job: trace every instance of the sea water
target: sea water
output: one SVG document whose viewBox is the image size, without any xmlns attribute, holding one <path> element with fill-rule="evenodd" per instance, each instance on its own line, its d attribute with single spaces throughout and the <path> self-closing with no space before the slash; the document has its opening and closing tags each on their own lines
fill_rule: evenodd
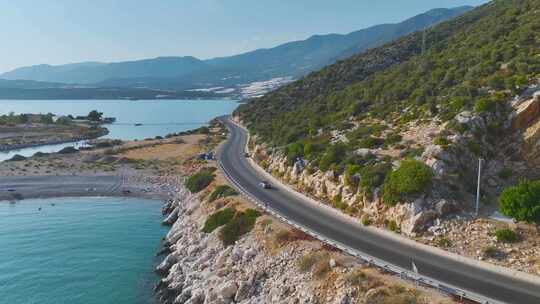
<svg viewBox="0 0 540 304">
<path fill-rule="evenodd" d="M 161 217 L 161 201 L 132 198 L 60 198 L 24 200 L 13 204 L 0 201 L 0 304 L 123 304 L 154 303 L 152 289 L 158 278 L 152 271 L 158 261 L 155 255 L 166 232 L 166 228 L 160 225 Z"/>
<path fill-rule="evenodd" d="M 17 114 L 26 113 L 41 114 L 52 113 L 58 115 L 71 115 L 75 116 L 86 115 L 93 110 L 103 112 L 105 117 L 116 117 L 116 123 L 106 126 L 110 133 L 105 138 L 128 140 L 151 138 L 197 128 L 206 125 L 208 121 L 218 116 L 230 114 L 238 105 L 237 101 L 225 100 L 142 100 L 138 101 L 120 100 L 0 100 L 0 115 L 5 115 L 11 113 Z M 67 146 L 75 146 L 72 143 L 34 147 L 6 152 L 0 152 L 0 161 L 6 160 L 17 154 L 29 157 L 38 152 L 52 153 L 56 152 Z"/>
</svg>

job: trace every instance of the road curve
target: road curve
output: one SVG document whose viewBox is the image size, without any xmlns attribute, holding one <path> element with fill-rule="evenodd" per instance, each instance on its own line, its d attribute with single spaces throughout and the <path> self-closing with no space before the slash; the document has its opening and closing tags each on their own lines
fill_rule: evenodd
<svg viewBox="0 0 540 304">
<path fill-rule="evenodd" d="M 265 190 L 258 186 L 259 181 L 265 178 L 249 164 L 243 153 L 247 138 L 246 131 L 232 123 L 228 118 L 221 118 L 230 131 L 229 139 L 222 145 L 219 154 L 219 161 L 230 177 L 252 196 L 266 203 L 279 214 L 329 239 L 333 240 L 399 267 L 410 270 L 413 259 L 421 275 L 440 281 L 503 303 L 530 304 L 540 304 L 540 281 L 536 283 L 519 279 L 471 264 L 460 262 L 445 256 L 438 255 L 431 251 L 409 245 L 354 223 L 341 216 L 323 209 L 291 193 L 280 185 L 274 185 L 277 189 Z"/>
</svg>

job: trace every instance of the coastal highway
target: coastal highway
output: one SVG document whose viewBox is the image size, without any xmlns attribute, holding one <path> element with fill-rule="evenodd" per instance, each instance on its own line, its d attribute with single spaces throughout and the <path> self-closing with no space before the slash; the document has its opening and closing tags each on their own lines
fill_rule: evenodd
<svg viewBox="0 0 540 304">
<path fill-rule="evenodd" d="M 540 304 L 540 280 L 530 279 L 526 280 L 473 263 L 467 263 L 419 246 L 412 246 L 411 244 L 377 231 L 373 228 L 361 226 L 336 213 L 332 212 L 294 194 L 283 185 L 273 184 L 274 189 L 263 189 L 257 184 L 262 180 L 268 180 L 263 174 L 253 168 L 244 154 L 244 150 L 247 139 L 246 131 L 233 123 L 227 118 L 221 118 L 230 131 L 229 138 L 221 147 L 219 154 L 219 161 L 222 168 L 235 183 L 241 186 L 242 190 L 259 201 L 263 202 L 280 215 L 295 222 L 328 239 L 335 241 L 396 266 L 410 270 L 413 260 L 421 275 L 493 300 L 487 303 Z"/>
</svg>

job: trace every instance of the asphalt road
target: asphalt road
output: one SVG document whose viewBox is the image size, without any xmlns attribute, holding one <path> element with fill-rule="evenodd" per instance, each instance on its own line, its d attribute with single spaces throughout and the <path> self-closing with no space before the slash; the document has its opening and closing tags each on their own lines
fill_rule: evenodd
<svg viewBox="0 0 540 304">
<path fill-rule="evenodd" d="M 257 184 L 265 178 L 253 169 L 244 155 L 244 149 L 247 138 L 246 132 L 226 119 L 222 118 L 230 130 L 229 140 L 221 147 L 219 158 L 222 165 L 236 182 L 240 184 L 249 194 L 266 203 L 278 213 L 328 238 L 405 269 L 411 269 L 411 261 L 415 262 L 420 274 L 445 283 L 505 303 L 528 304 L 540 304 L 540 281 L 536 283 L 524 281 L 477 266 L 460 262 L 445 256 L 438 255 L 428 250 L 413 247 L 349 221 L 342 217 L 317 206 L 294 195 L 279 185 L 273 185 L 276 189 L 268 190 L 263 189 Z"/>
</svg>

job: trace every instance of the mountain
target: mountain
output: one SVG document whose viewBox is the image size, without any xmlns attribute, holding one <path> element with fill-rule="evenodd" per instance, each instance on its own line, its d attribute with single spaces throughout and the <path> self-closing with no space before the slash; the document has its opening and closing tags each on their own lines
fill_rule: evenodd
<svg viewBox="0 0 540 304">
<path fill-rule="evenodd" d="M 194 88 L 206 88 L 220 86 L 231 87 L 281 77 L 289 77 L 298 78 L 336 61 L 378 46 L 402 36 L 428 27 L 461 14 L 471 9 L 471 7 L 460 7 L 451 9 L 435 9 L 396 24 L 387 24 L 375 26 L 345 35 L 335 34 L 313 36 L 305 40 L 292 42 L 268 49 L 262 49 L 234 56 L 202 60 L 191 57 L 169 57 L 117 63 L 86 63 L 55 66 L 43 65 L 21 68 L 2 74 L 0 78 L 12 80 L 20 79 L 53 82 L 88 84 L 99 86 L 132 87 L 146 87 L 160 89 L 182 90 Z"/>
<path fill-rule="evenodd" d="M 539 0 L 497 0 L 481 6 L 459 17 L 439 24 L 423 32 L 417 32 L 333 64 L 261 97 L 247 101 L 233 113 L 250 131 L 250 157 L 268 171 L 303 192 L 370 224 L 415 237 L 431 235 L 422 233 L 430 226 L 450 227 L 440 222 L 450 219 L 452 213 L 460 213 L 460 218 L 474 218 L 480 208 L 480 217 L 491 215 L 499 202 L 499 213 L 522 221 L 537 210 L 539 205 L 521 203 L 521 193 L 507 200 L 519 187 L 528 188 L 527 180 L 540 180 L 540 4 Z M 462 228 L 472 222 L 461 220 L 453 231 L 443 231 L 441 236 L 446 237 L 462 233 Z M 536 215 L 526 220 L 540 222 L 540 218 Z"/>
<path fill-rule="evenodd" d="M 11 80 L 33 80 L 37 81 L 86 84 L 91 84 L 101 82 L 108 79 L 121 78 L 161 77 L 166 78 L 181 76 L 196 71 L 204 70 L 208 66 L 203 62 L 193 57 L 157 57 L 159 58 L 113 63 L 81 63 L 56 66 L 46 65 L 40 65 L 20 68 L 0 75 L 0 78 Z"/>
<path fill-rule="evenodd" d="M 452 18 L 472 9 L 472 7 L 465 6 L 451 9 L 434 9 L 399 23 L 378 25 L 344 35 L 334 34 L 313 36 L 305 40 L 288 43 L 269 49 L 262 49 L 240 55 L 208 60 L 207 63 L 213 66 L 222 68 L 253 69 L 265 74 L 266 78 L 285 76 L 301 76 L 334 62 L 338 59 L 342 59 L 393 40 L 404 35 L 426 28 L 442 21 Z"/>
<path fill-rule="evenodd" d="M 540 23 L 534 16 L 534 9 L 540 9 L 538 1 L 526 0 L 504 0 L 484 5 L 462 16 L 437 25 L 426 31 L 426 53 L 422 55 L 423 36 L 421 32 L 414 33 L 378 48 L 372 49 L 313 73 L 300 80 L 264 96 L 241 107 L 238 112 L 254 132 L 266 142 L 282 145 L 309 137 L 319 129 L 338 129 L 347 124 L 347 120 L 357 117 L 389 120 L 394 119 L 401 124 L 422 117 L 429 117 L 436 112 L 440 120 L 449 121 L 460 111 L 474 109 L 476 102 L 491 103 L 490 91 L 495 90 L 507 90 L 500 93 L 504 96 L 516 94 L 540 72 L 540 63 L 537 59 Z"/>
</svg>

